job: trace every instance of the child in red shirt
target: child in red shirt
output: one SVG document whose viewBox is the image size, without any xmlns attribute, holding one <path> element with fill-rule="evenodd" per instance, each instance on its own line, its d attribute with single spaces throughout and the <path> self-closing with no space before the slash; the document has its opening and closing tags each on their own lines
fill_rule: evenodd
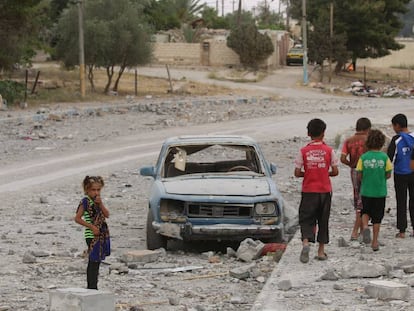
<svg viewBox="0 0 414 311">
<path fill-rule="evenodd" d="M 362 232 L 361 209 L 362 211 L 362 201 L 360 193 L 360 180 L 358 180 L 358 175 L 356 169 L 355 169 L 359 158 L 366 150 L 365 143 L 367 139 L 368 133 L 371 127 L 370 119 L 362 117 L 357 120 L 356 125 L 356 130 L 355 134 L 345 140 L 342 150 L 340 161 L 344 164 L 350 167 L 351 179 L 353 190 L 355 217 L 354 226 L 351 235 L 351 241 L 356 241 Z"/>
<path fill-rule="evenodd" d="M 329 176 L 338 176 L 338 160 L 332 148 L 325 144 L 323 141 L 326 126 L 325 122 L 319 119 L 312 119 L 307 126 L 308 134 L 311 138 L 311 142 L 301 149 L 295 161 L 294 177 L 303 177 L 302 190 L 302 196 L 299 208 L 299 224 L 301 229 L 302 241 L 303 246 L 300 257 L 300 262 L 307 263 L 309 260 L 309 242 L 315 243 L 316 225 L 318 226 L 317 235 L 317 240 L 319 244 L 317 256 L 315 258 L 319 260 L 326 260 L 327 256 L 324 248 L 325 244 L 329 243 L 329 220 L 331 204 L 332 188 Z"/>
</svg>

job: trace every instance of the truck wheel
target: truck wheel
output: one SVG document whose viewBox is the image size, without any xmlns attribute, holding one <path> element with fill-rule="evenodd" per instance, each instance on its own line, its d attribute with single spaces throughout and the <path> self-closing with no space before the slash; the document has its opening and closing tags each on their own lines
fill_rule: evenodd
<svg viewBox="0 0 414 311">
<path fill-rule="evenodd" d="M 152 225 L 154 218 L 151 210 L 149 210 L 148 213 L 147 217 L 146 238 L 147 249 L 152 250 L 158 249 L 161 248 L 167 248 L 167 239 L 166 237 L 161 235 L 156 232 Z"/>
</svg>

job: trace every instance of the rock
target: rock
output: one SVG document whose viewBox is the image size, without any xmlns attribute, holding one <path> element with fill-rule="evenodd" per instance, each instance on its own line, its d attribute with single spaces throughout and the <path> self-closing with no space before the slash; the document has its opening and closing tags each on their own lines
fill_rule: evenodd
<svg viewBox="0 0 414 311">
<path fill-rule="evenodd" d="M 265 245 L 265 244 L 258 240 L 254 241 L 253 239 L 247 238 L 241 242 L 239 247 L 236 253 L 238 259 L 243 260 L 241 261 L 249 262 L 255 259 L 259 258 Z"/>
<path fill-rule="evenodd" d="M 411 265 L 403 267 L 403 271 L 408 274 L 414 273 L 414 265 Z"/>
<path fill-rule="evenodd" d="M 161 256 L 161 252 L 159 251 L 145 250 L 131 250 L 133 251 L 128 251 L 122 254 L 120 260 L 125 263 L 129 264 L 130 263 L 137 262 L 146 263 L 155 261 Z"/>
<path fill-rule="evenodd" d="M 29 264 L 36 263 L 36 260 L 37 262 L 35 255 L 34 257 L 30 251 L 26 251 L 23 256 L 23 260 L 22 258 L 23 263 Z"/>
<path fill-rule="evenodd" d="M 230 276 L 238 279 L 242 279 L 242 280 L 250 277 L 250 271 L 255 265 L 256 264 L 252 264 L 250 265 L 244 266 L 236 268 L 230 270 L 229 273 Z"/>
<path fill-rule="evenodd" d="M 278 289 L 283 291 L 287 291 L 291 289 L 292 288 L 292 284 L 290 280 L 283 280 L 277 283 L 277 285 Z"/>
<path fill-rule="evenodd" d="M 322 280 L 326 280 L 335 281 L 339 279 L 339 277 L 335 271 L 333 270 L 328 270 L 325 274 L 321 276 L 321 277 Z"/>
<path fill-rule="evenodd" d="M 338 247 L 348 247 L 349 245 L 347 241 L 342 237 L 341 236 L 338 240 Z"/>
<path fill-rule="evenodd" d="M 371 297 L 376 298 L 382 300 L 403 300 L 407 301 L 410 296 L 410 290 L 407 285 L 391 281 L 381 280 L 377 280 L 371 281 L 365 286 L 365 292 Z"/>
<path fill-rule="evenodd" d="M 347 264 L 342 268 L 340 273 L 343 278 L 373 278 L 388 275 L 388 269 L 383 265 L 373 263 L 359 262 L 357 263 L 351 263 Z"/>
<path fill-rule="evenodd" d="M 41 204 L 45 204 L 49 203 L 48 198 L 44 196 L 41 196 L 40 198 L 40 202 Z"/>
</svg>

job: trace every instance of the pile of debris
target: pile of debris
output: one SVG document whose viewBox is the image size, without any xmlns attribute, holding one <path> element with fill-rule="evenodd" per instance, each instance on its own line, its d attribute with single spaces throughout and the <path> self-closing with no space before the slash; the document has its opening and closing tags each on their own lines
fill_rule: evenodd
<svg viewBox="0 0 414 311">
<path fill-rule="evenodd" d="M 378 88 L 374 89 L 366 85 L 360 81 L 351 82 L 351 86 L 349 88 L 342 90 L 345 92 L 350 93 L 356 96 L 377 97 L 401 98 L 407 98 L 414 99 L 414 88 L 407 89 L 403 89 L 392 85 L 388 85 L 382 88 Z"/>
</svg>

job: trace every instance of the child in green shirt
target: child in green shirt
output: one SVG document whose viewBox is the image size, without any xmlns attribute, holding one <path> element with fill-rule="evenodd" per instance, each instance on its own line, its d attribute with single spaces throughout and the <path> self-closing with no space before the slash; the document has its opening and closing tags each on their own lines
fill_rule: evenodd
<svg viewBox="0 0 414 311">
<path fill-rule="evenodd" d="M 391 177 L 392 164 L 387 154 L 381 151 L 385 141 L 385 136 L 380 130 L 371 130 L 368 135 L 366 145 L 368 151 L 363 154 L 358 161 L 356 169 L 361 179 L 361 187 L 360 191 L 363 205 L 362 212 L 363 240 L 365 244 L 371 243 L 371 234 L 367 224 L 370 218 L 373 225 L 373 236 L 371 246 L 374 251 L 379 251 L 378 237 L 381 223 L 384 216 L 385 205 L 385 201 L 387 193 L 387 184 L 386 180 Z"/>
</svg>

